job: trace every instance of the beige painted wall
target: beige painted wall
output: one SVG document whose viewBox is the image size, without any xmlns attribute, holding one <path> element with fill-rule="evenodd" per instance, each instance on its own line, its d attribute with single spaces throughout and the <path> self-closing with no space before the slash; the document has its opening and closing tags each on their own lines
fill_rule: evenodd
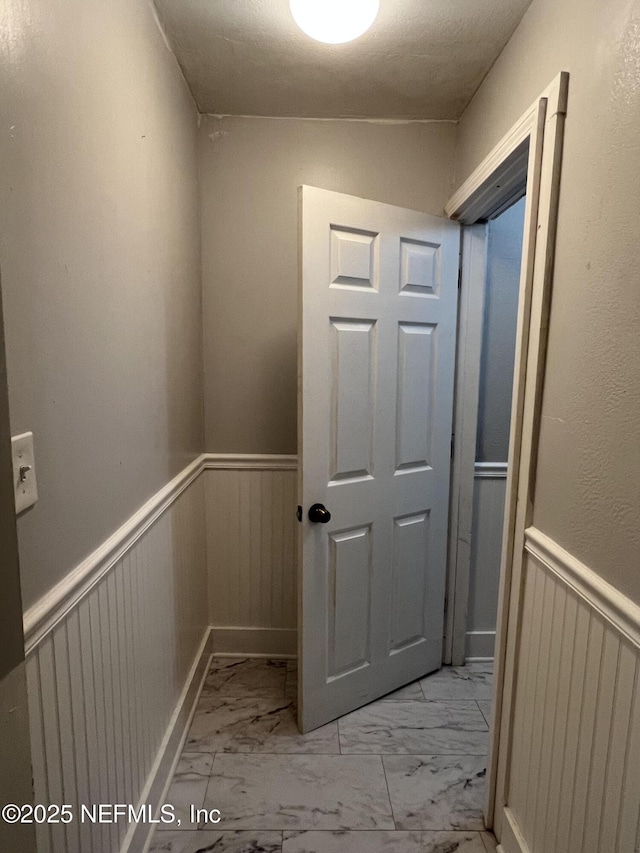
<svg viewBox="0 0 640 853">
<path fill-rule="evenodd" d="M 202 449 L 201 310 L 195 107 L 176 62 L 165 43 L 147 0 L 7 0 L 0 7 L 0 113 L 4 121 L 0 142 L 0 267 L 3 279 L 12 433 L 34 430 L 40 502 L 19 521 L 24 601 L 28 607 L 86 556 Z"/>
<path fill-rule="evenodd" d="M 602 3 L 595 0 L 535 0 L 464 115 L 459 128 L 457 182 L 461 182 L 560 70 L 571 72 L 559 216 L 552 313 L 536 495 L 535 524 L 635 601 L 640 603 L 640 476 L 640 310 L 638 218 L 640 214 L 640 0 L 620 0 Z"/>
<path fill-rule="evenodd" d="M 207 117 L 202 118 L 199 138 L 202 217 L 205 379 L 205 450 L 221 452 L 296 453 L 297 221 L 297 186 L 307 184 L 441 215 L 452 186 L 455 125 L 448 123 L 394 123 Z"/>
</svg>

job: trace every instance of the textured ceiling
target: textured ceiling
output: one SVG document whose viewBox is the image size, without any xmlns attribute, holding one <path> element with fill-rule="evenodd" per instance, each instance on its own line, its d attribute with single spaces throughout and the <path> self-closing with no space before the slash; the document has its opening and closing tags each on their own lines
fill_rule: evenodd
<svg viewBox="0 0 640 853">
<path fill-rule="evenodd" d="M 290 14 L 288 0 L 155 0 L 159 15 L 201 112 L 244 115 L 418 119 L 457 119 L 521 19 L 531 0 L 381 0 L 379 16 L 371 29 L 357 41 L 341 45 L 318 44 L 298 30 Z"/>
</svg>

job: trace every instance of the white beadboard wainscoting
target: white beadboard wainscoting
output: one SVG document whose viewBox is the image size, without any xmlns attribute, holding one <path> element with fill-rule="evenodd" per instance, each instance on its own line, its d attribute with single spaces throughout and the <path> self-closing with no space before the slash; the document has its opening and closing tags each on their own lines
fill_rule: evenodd
<svg viewBox="0 0 640 853">
<path fill-rule="evenodd" d="M 76 815 L 80 804 L 116 803 L 157 805 L 161 800 L 208 662 L 208 633 L 204 481 L 201 475 L 205 457 L 201 457 L 141 509 L 117 533 L 24 615 L 35 794 L 35 803 L 72 804 Z M 81 823 L 77 818 L 70 824 L 37 825 L 39 853 L 115 853 L 120 850 L 135 853 L 144 849 L 149 826 Z"/>
<path fill-rule="evenodd" d="M 537 529 L 527 530 L 522 627 L 517 667 L 510 782 L 501 849 L 507 853 L 638 853 L 640 840 L 640 608 Z"/>
<path fill-rule="evenodd" d="M 208 552 L 209 610 L 213 647 L 217 653 L 263 655 L 295 655 L 297 639 L 297 518 L 297 457 L 291 456 L 209 455 L 205 464 L 207 548 Z"/>
<path fill-rule="evenodd" d="M 474 474 L 474 497 L 469 582 L 469 594 L 467 620 L 466 659 L 490 659 L 494 657 L 501 554 L 504 518 L 504 508 L 506 491 L 507 463 L 498 462 L 494 463 L 476 462 Z"/>
</svg>

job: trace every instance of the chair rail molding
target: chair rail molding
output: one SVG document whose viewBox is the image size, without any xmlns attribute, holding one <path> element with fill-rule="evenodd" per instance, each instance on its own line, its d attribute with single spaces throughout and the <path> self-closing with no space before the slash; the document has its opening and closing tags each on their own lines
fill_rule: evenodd
<svg viewBox="0 0 640 853">
<path fill-rule="evenodd" d="M 198 477 L 202 471 L 205 456 L 201 455 L 154 495 L 117 530 L 48 592 L 25 612 L 23 620 L 26 654 L 30 653 L 55 626 L 118 562 L 121 558 Z"/>
<path fill-rule="evenodd" d="M 529 527 L 525 533 L 525 550 L 572 589 L 615 628 L 636 646 L 640 649 L 640 607 L 541 531 L 534 527 Z"/>
<path fill-rule="evenodd" d="M 474 479 L 506 479 L 508 471 L 508 462 L 476 462 L 474 470 Z"/>
<path fill-rule="evenodd" d="M 297 470 L 297 459 L 296 455 L 230 454 L 204 453 L 199 456 L 146 502 L 117 530 L 24 613 L 23 621 L 26 654 L 30 653 L 68 612 L 76 606 L 158 519 L 205 470 Z"/>
<path fill-rule="evenodd" d="M 298 460 L 296 455 L 239 454 L 207 453 L 203 455 L 203 468 L 207 470 L 297 470 Z"/>
</svg>

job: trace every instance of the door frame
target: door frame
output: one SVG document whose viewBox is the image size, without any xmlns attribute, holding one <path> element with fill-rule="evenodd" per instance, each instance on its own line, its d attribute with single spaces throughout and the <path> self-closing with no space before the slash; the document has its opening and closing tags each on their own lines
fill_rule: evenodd
<svg viewBox="0 0 640 853">
<path fill-rule="evenodd" d="M 449 543 L 447 567 L 447 588 L 443 664 L 459 666 L 465 664 L 468 601 L 470 583 L 471 545 L 474 497 L 474 472 L 475 468 L 481 356 L 487 256 L 487 226 L 483 223 L 463 226 L 461 238 L 461 256 L 454 406 L 449 522 Z"/>
<path fill-rule="evenodd" d="M 523 590 L 523 562 L 525 531 L 532 523 L 535 489 L 535 480 L 553 272 L 565 116 L 567 111 L 568 73 L 561 71 L 451 198 L 445 208 L 446 214 L 467 226 L 497 215 L 522 194 L 523 178 L 526 182 L 526 200 L 518 314 L 508 467 L 501 561 L 495 660 L 495 672 L 485 822 L 501 839 L 506 807 L 508 813 L 511 751 Z M 454 563 L 452 583 L 456 631 L 466 630 L 466 602 L 468 594 L 468 566 L 458 573 Z M 474 479 L 467 472 L 457 485 L 458 493 L 452 500 L 468 502 Z M 469 447 L 458 447 L 455 454 L 469 456 Z M 468 288 L 471 279 L 461 276 L 461 296 L 465 280 Z M 468 428 L 467 444 L 472 432 L 475 451 L 475 431 Z M 473 407 L 469 401 L 468 418 Z"/>
</svg>

